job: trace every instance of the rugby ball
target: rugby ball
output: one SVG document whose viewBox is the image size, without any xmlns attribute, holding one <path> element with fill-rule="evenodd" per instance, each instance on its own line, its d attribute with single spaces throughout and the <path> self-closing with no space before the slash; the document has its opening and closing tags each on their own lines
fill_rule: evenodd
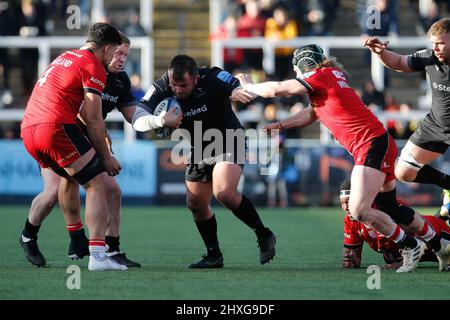
<svg viewBox="0 0 450 320">
<path fill-rule="evenodd" d="M 156 116 L 163 116 L 167 113 L 166 112 L 174 108 L 177 110 L 177 114 L 181 114 L 181 107 L 179 103 L 175 98 L 171 97 L 167 98 L 166 98 L 159 103 L 155 109 L 153 114 Z M 162 128 L 155 129 L 155 133 L 158 137 L 163 138 L 165 138 L 170 137 L 174 130 L 174 129 L 166 127 L 162 127 Z"/>
</svg>

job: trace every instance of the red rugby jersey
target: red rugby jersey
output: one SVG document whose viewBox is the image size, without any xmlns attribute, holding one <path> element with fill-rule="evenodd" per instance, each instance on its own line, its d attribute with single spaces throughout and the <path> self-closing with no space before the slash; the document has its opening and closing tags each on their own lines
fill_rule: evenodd
<svg viewBox="0 0 450 320">
<path fill-rule="evenodd" d="M 380 252 L 389 250 L 398 250 L 399 248 L 393 240 L 387 238 L 369 227 L 358 221 L 353 220 L 346 214 L 344 218 L 344 245 L 351 247 L 361 246 L 365 241 L 374 251 Z M 450 234 L 450 228 L 444 221 L 436 217 L 428 215 L 421 216 L 431 225 L 437 234 L 445 233 Z"/>
<path fill-rule="evenodd" d="M 391 250 L 398 250 L 398 247 L 395 242 L 385 237 L 369 227 L 358 221 L 353 220 L 347 215 L 345 215 L 344 220 L 344 239 L 343 244 L 349 247 L 360 246 L 365 242 L 374 250 L 378 252 L 386 251 Z"/>
<path fill-rule="evenodd" d="M 76 119 L 86 91 L 101 95 L 106 83 L 106 72 L 105 68 L 92 52 L 85 50 L 71 50 L 63 53 L 55 59 L 40 77 L 35 86 L 26 108 L 24 118 L 21 125 L 22 129 L 34 125 L 44 123 L 76 123 Z"/>
<path fill-rule="evenodd" d="M 296 79 L 308 89 L 312 107 L 314 107 L 317 115 L 320 120 L 330 131 L 341 145 L 348 151 L 353 154 L 361 147 L 370 142 L 373 138 L 378 137 L 387 131 L 376 117 L 365 105 L 348 83 L 343 72 L 334 68 L 319 68 L 303 75 L 302 79 Z"/>
</svg>

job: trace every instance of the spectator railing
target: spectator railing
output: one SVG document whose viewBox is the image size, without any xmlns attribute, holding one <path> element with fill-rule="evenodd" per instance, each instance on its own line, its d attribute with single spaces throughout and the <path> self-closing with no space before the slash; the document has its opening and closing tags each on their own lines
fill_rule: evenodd
<svg viewBox="0 0 450 320">
<path fill-rule="evenodd" d="M 73 49 L 81 47 L 85 42 L 87 38 L 79 36 L 72 37 L 55 36 L 45 37 L 25 38 L 17 36 L 10 36 L 6 37 L 0 37 L 0 47 L 9 48 L 37 48 L 39 52 L 38 71 L 38 75 L 42 74 L 51 62 L 51 49 L 62 49 L 61 51 L 73 48 Z M 149 37 L 131 37 L 132 49 L 140 49 L 141 57 L 141 85 L 145 90 L 152 85 L 154 69 L 154 48 L 153 39 Z M 116 121 L 124 120 L 125 136 L 126 140 L 134 139 L 135 133 L 130 124 L 127 123 L 120 114 L 114 116 L 110 115 L 107 117 Z M 4 121 L 12 116 L 12 121 L 19 121 L 23 118 L 18 116 L 20 111 L 7 110 L 7 112 L 2 111 L 0 114 L 0 121 Z M 115 118 L 120 117 L 119 120 Z"/>
<path fill-rule="evenodd" d="M 42 74 L 51 62 L 51 49 L 64 49 L 60 51 L 70 49 L 75 49 L 80 47 L 86 42 L 86 37 L 82 36 L 56 36 L 42 37 L 26 38 L 18 36 L 2 36 L 0 39 L 0 47 L 7 48 L 37 48 L 39 52 L 38 71 L 38 75 Z M 141 49 L 141 66 L 142 72 L 141 81 L 143 88 L 148 88 L 151 84 L 153 80 L 154 60 L 154 52 L 153 39 L 149 37 L 130 37 L 132 49 Z"/>
<path fill-rule="evenodd" d="M 211 53 L 212 65 L 223 67 L 224 61 L 223 48 L 240 48 L 244 49 L 259 48 L 263 49 L 263 67 L 265 72 L 271 74 L 275 68 L 275 48 L 296 48 L 312 43 L 317 44 L 323 48 L 327 56 L 329 53 L 330 49 L 361 49 L 368 50 L 363 47 L 363 40 L 361 37 L 349 36 L 328 36 L 324 37 L 299 37 L 288 40 L 270 40 L 263 37 L 240 38 L 224 39 L 213 39 L 211 45 Z M 430 47 L 431 44 L 426 37 L 380 37 L 380 41 L 389 41 L 389 48 L 397 49 L 400 48 L 409 48 L 414 49 Z M 384 89 L 384 67 L 375 54 L 372 54 L 371 75 L 377 89 L 381 91 Z"/>
</svg>

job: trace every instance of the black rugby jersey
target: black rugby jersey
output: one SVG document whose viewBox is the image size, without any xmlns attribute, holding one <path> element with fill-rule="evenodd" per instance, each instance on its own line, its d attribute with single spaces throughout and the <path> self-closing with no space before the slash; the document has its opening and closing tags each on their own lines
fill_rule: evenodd
<svg viewBox="0 0 450 320">
<path fill-rule="evenodd" d="M 240 85 L 239 80 L 227 72 L 217 67 L 209 68 L 203 67 L 198 69 L 200 77 L 196 87 L 190 96 L 183 100 L 177 100 L 180 104 L 183 114 L 183 119 L 180 128 L 188 130 L 192 138 L 194 138 L 194 122 L 201 123 L 201 135 L 208 129 L 217 129 L 222 133 L 224 138 L 223 142 L 226 143 L 226 129 L 244 129 L 235 114 L 232 110 L 230 97 L 233 90 Z M 169 80 L 167 71 L 160 79 L 156 80 L 138 105 L 152 114 L 159 102 L 168 97 L 175 97 L 174 93 L 169 85 Z M 212 142 L 206 140 L 203 144 L 203 148 Z"/>
<path fill-rule="evenodd" d="M 432 120 L 445 132 L 450 132 L 450 76 L 449 67 L 447 64 L 441 63 L 435 55 L 432 49 L 424 49 L 408 56 L 408 63 L 410 68 L 415 71 L 426 71 L 430 79 L 432 94 L 432 106 L 429 114 Z"/>
<path fill-rule="evenodd" d="M 107 78 L 106 85 L 102 94 L 102 112 L 104 120 L 108 114 L 116 108 L 120 111 L 121 108 L 126 107 L 132 106 L 137 104 L 137 102 L 131 91 L 131 83 L 128 76 L 126 72 L 122 71 L 117 73 L 108 73 Z"/>
</svg>

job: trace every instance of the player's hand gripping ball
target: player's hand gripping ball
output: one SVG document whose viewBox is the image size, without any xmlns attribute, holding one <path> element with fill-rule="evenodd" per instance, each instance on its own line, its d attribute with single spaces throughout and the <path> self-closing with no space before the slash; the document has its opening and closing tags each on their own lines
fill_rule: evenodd
<svg viewBox="0 0 450 320">
<path fill-rule="evenodd" d="M 175 108 L 178 115 L 182 113 L 180 104 L 179 103 L 175 98 L 171 97 L 170 97 L 163 100 L 159 103 L 155 109 L 153 114 L 156 116 L 160 116 L 162 117 L 170 110 Z M 155 132 L 158 137 L 162 138 L 166 138 L 170 137 L 174 130 L 174 129 L 166 127 L 162 127 L 162 128 L 155 129 Z"/>
</svg>

